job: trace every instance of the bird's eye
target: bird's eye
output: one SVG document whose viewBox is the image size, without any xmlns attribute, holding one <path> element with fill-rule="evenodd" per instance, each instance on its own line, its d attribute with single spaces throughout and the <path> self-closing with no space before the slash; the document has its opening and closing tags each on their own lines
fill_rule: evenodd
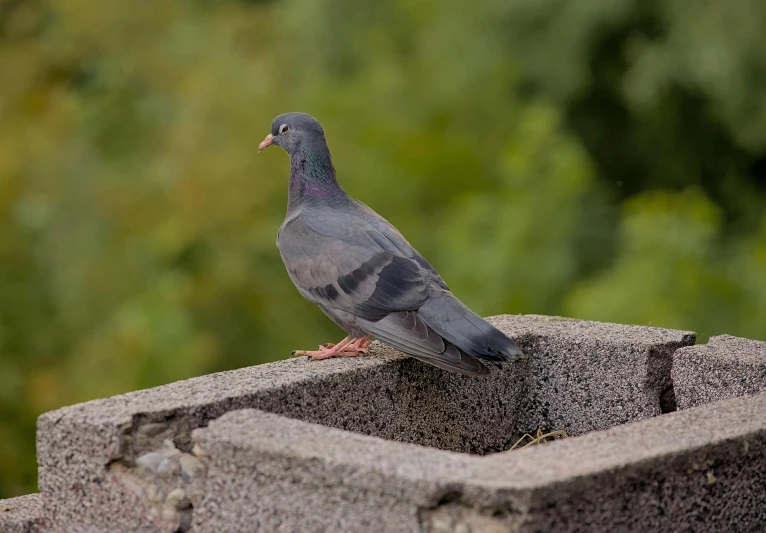
<svg viewBox="0 0 766 533">
<path fill-rule="evenodd" d="M 279 131 L 280 134 L 284 134 L 288 132 L 289 128 L 287 124 L 284 124 L 280 126 Z"/>
</svg>

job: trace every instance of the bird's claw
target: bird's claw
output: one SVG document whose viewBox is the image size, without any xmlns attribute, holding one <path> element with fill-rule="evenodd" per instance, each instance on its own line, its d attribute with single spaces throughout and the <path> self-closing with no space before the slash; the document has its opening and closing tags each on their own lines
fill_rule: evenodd
<svg viewBox="0 0 766 533">
<path fill-rule="evenodd" d="M 327 359 L 333 357 L 351 357 L 369 354 L 366 348 L 357 349 L 343 350 L 333 353 L 328 353 L 330 350 L 318 351 L 296 350 L 291 353 L 291 357 L 296 357 L 305 356 L 312 360 L 318 360 Z"/>
<path fill-rule="evenodd" d="M 364 337 L 353 340 L 348 337 L 338 344 L 332 343 L 326 343 L 318 346 L 318 350 L 311 351 L 307 350 L 295 350 L 291 352 L 291 357 L 306 356 L 312 360 L 319 360 L 334 357 L 350 357 L 368 354 L 369 337 Z"/>
</svg>

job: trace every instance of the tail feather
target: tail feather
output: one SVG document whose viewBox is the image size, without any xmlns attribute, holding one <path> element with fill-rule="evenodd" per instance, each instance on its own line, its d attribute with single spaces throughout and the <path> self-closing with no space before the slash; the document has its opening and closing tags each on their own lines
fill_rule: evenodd
<svg viewBox="0 0 766 533">
<path fill-rule="evenodd" d="M 431 294 L 424 304 L 418 309 L 418 314 L 428 326 L 445 339 L 467 354 L 496 364 L 515 361 L 524 356 L 514 341 L 472 311 L 448 291 L 440 291 Z"/>
<path fill-rule="evenodd" d="M 415 358 L 443 369 L 465 375 L 476 376 L 487 374 L 489 370 L 473 357 L 463 352 L 451 343 L 447 342 L 423 321 L 416 311 L 402 311 L 393 313 L 377 321 L 358 319 L 358 324 L 365 332 Z"/>
</svg>

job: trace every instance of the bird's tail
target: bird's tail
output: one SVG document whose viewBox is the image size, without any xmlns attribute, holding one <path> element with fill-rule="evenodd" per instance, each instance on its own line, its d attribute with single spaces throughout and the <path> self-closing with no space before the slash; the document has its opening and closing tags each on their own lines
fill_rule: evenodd
<svg viewBox="0 0 766 533">
<path fill-rule="evenodd" d="M 524 356 L 514 341 L 472 311 L 448 291 L 431 292 L 431 294 L 424 304 L 418 309 L 418 314 L 428 326 L 445 339 L 467 354 L 496 364 L 515 361 Z"/>
<path fill-rule="evenodd" d="M 358 318 L 358 324 L 365 332 L 415 358 L 449 371 L 471 376 L 488 375 L 488 369 L 475 358 L 462 352 L 458 348 L 446 341 L 433 330 L 426 325 L 422 318 L 415 311 L 402 311 L 392 313 L 378 320 L 372 321 Z"/>
</svg>

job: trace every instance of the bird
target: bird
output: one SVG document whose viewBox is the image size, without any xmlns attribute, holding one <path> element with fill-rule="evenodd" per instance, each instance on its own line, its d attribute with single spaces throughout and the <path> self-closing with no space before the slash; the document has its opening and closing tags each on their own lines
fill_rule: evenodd
<svg viewBox="0 0 766 533">
<path fill-rule="evenodd" d="M 305 113 L 292 112 L 279 115 L 273 121 L 270 132 L 258 146 L 258 153 L 273 145 L 280 146 L 290 157 L 290 168 L 286 216 L 277 234 L 277 246 L 288 275 L 303 297 L 313 303 L 348 335 L 339 342 L 320 345 L 317 350 L 294 350 L 291 355 L 317 360 L 333 357 L 351 357 L 367 354 L 371 337 L 393 347 L 407 355 L 447 371 L 470 376 L 489 375 L 488 364 L 496 366 L 525 357 L 514 341 L 472 311 L 455 296 L 434 268 L 404 237 L 393 225 L 362 202 L 352 199 L 338 182 L 323 128 L 315 118 Z"/>
</svg>

